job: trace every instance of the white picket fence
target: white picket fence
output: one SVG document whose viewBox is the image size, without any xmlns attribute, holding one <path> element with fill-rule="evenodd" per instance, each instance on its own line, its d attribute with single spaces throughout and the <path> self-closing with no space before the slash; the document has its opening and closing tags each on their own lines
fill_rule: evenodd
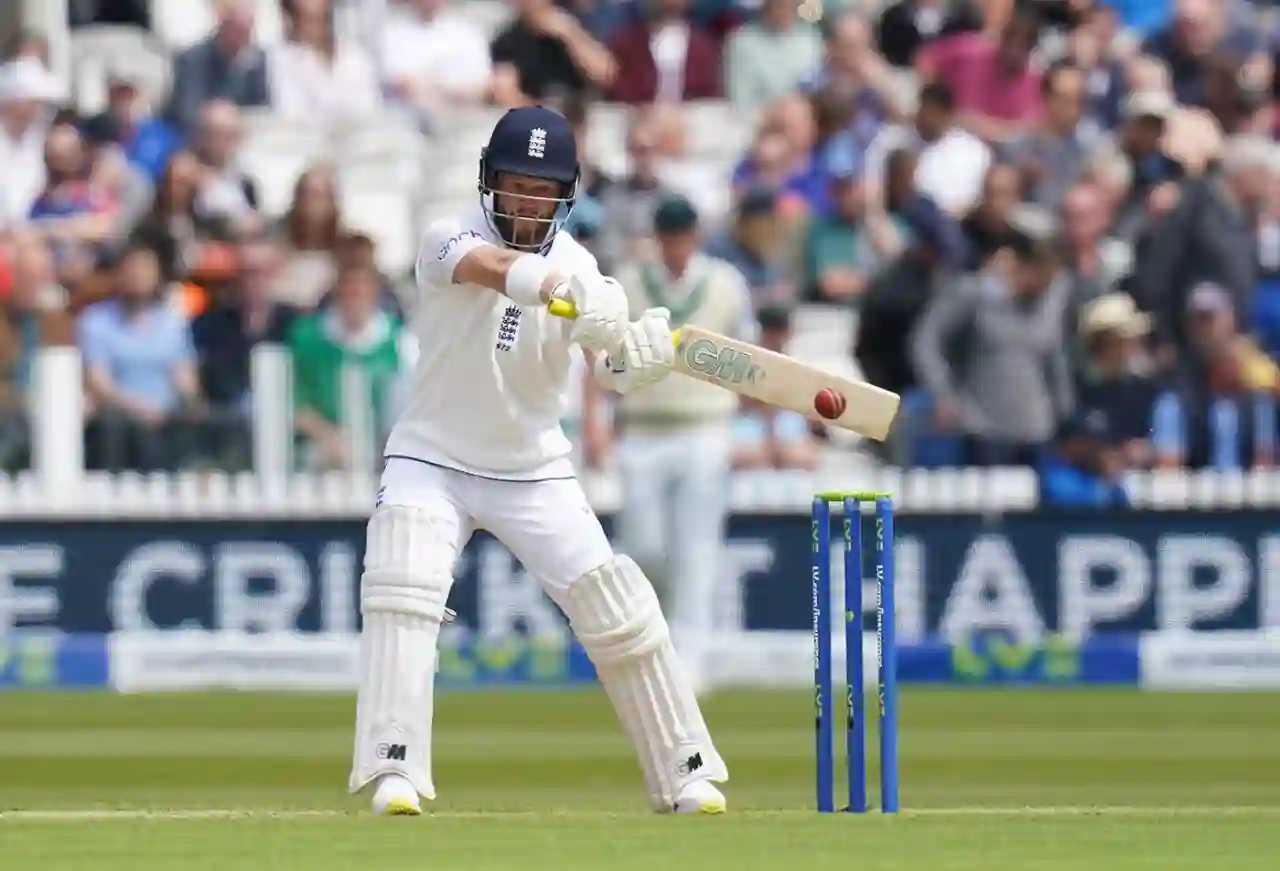
<svg viewBox="0 0 1280 871">
<path fill-rule="evenodd" d="M 80 357 L 74 348 L 45 349 L 36 360 L 29 409 L 34 447 L 32 469 L 12 475 L 0 474 L 0 518 L 338 518 L 367 516 L 377 488 L 377 464 L 368 459 L 350 472 L 302 473 L 293 472 L 288 355 L 282 348 L 259 348 L 254 358 L 254 472 L 116 473 L 85 472 L 82 435 L 84 416 Z M 834 452 L 825 467 L 815 472 L 756 472 L 736 474 L 731 481 L 731 505 L 736 512 L 791 513 L 807 511 L 814 491 L 836 489 L 881 490 L 893 493 L 899 511 L 927 513 L 970 512 L 997 514 L 1039 509 L 1037 476 L 1028 468 L 959 469 L 939 470 L 877 467 L 860 456 Z M 1248 472 L 1172 472 L 1132 474 L 1127 483 L 1134 507 L 1155 510 L 1242 510 L 1280 507 L 1280 471 L 1264 470 Z M 620 501 L 619 482 L 613 473 L 583 473 L 582 479 L 593 503 L 599 511 L 612 511 Z M 372 422 L 353 399 L 348 419 L 355 421 L 361 458 L 376 456 L 369 448 Z"/>
</svg>

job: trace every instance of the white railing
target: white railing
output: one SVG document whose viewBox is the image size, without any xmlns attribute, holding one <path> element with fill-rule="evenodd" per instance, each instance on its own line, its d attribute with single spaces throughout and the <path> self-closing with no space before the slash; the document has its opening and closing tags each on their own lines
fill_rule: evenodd
<svg viewBox="0 0 1280 871">
<path fill-rule="evenodd" d="M 75 348 L 48 348 L 37 355 L 29 404 L 32 446 L 32 469 L 12 475 L 0 473 L 0 519 L 111 518 L 267 518 L 296 519 L 367 517 L 377 486 L 377 421 L 369 404 L 357 398 L 367 396 L 367 386 L 358 374 L 343 377 L 343 406 L 353 465 L 348 472 L 307 473 L 294 470 L 291 360 L 286 349 L 261 345 L 254 353 L 250 371 L 253 385 L 252 423 L 254 472 L 104 473 L 86 471 L 83 448 L 84 406 L 80 356 Z M 834 452 L 825 467 L 815 472 L 752 472 L 733 475 L 730 493 L 733 510 L 761 513 L 791 513 L 807 510 L 814 491 L 836 489 L 876 489 L 894 493 L 900 511 L 924 513 L 976 512 L 993 514 L 1033 511 L 1040 507 L 1035 472 L 1025 468 L 927 470 L 876 467 Z M 1135 508 L 1162 510 L 1231 510 L 1280 508 L 1280 470 L 1246 472 L 1175 472 L 1131 474 L 1127 484 Z M 610 473 L 583 473 L 582 480 L 595 508 L 607 512 L 616 509 L 621 496 L 618 478 Z"/>
</svg>

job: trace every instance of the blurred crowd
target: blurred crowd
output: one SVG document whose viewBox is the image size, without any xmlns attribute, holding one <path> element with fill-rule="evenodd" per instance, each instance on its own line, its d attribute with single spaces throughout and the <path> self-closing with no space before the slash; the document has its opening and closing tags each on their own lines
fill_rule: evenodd
<svg viewBox="0 0 1280 871">
<path fill-rule="evenodd" d="M 19 469 L 31 453 L 23 401 L 41 345 L 76 343 L 85 363 L 88 461 L 93 468 L 247 467 L 251 349 L 264 341 L 290 348 L 299 463 L 334 468 L 348 461 L 342 402 L 343 366 L 359 366 L 380 420 L 390 419 L 398 380 L 415 356 L 403 326 L 412 310 L 410 263 L 389 271 L 376 238 L 346 221 L 334 165 L 306 166 L 282 215 L 263 207 L 264 185 L 237 157 L 247 115 L 262 113 L 327 129 L 393 111 L 410 116 L 423 137 L 446 138 L 458 113 L 535 102 L 557 106 L 583 131 L 585 174 L 568 230 L 594 250 L 606 272 L 623 275 L 674 310 L 708 283 L 741 284 L 748 300 L 744 330 L 763 345 L 800 352 L 796 319 L 852 319 L 847 362 L 870 381 L 904 395 L 904 412 L 889 444 L 856 446 L 903 466 L 1034 465 L 1048 500 L 1065 506 L 1122 503 L 1125 470 L 1175 467 L 1241 469 L 1270 465 L 1275 454 L 1280 373 L 1280 93 L 1270 3 L 1235 0 L 512 0 L 495 16 L 493 0 L 278 0 L 279 39 L 263 44 L 260 0 L 190 0 L 211 13 L 212 31 L 168 57 L 163 94 L 124 56 L 104 68 L 105 104 L 89 113 L 71 99 L 72 83 L 53 71 L 44 34 L 22 30 L 8 44 L 0 83 L 0 464 Z M 806 417 L 748 404 L 728 411 L 729 463 L 737 468 L 816 468 L 832 435 Z M 722 102 L 753 131 L 732 171 L 693 187 L 724 190 L 719 209 L 667 172 L 700 136 L 689 108 Z M 612 398 L 584 389 L 581 435 L 587 465 L 610 465 L 621 416 Z M 157 0 L 72 2 L 72 29 L 111 25 L 153 29 Z M 592 114 L 620 104 L 626 107 L 625 153 L 607 161 L 589 147 Z"/>
</svg>

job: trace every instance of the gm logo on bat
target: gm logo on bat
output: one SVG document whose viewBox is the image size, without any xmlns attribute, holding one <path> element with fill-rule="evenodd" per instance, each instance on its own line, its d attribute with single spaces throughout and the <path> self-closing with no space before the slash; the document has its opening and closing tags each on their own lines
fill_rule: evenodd
<svg viewBox="0 0 1280 871">
<path fill-rule="evenodd" d="M 755 384 L 764 379 L 764 373 L 761 367 L 753 363 L 751 354 L 729 347 L 721 347 L 708 338 L 699 337 L 682 346 L 680 350 L 686 364 L 691 371 L 704 374 L 716 380 L 732 384 Z"/>
</svg>

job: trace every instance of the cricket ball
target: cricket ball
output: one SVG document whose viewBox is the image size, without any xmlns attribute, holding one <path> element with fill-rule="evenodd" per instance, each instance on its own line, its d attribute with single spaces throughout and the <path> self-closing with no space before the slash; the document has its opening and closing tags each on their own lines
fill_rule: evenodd
<svg viewBox="0 0 1280 871">
<path fill-rule="evenodd" d="M 843 414 L 847 406 L 847 400 L 840 392 L 832 388 L 824 388 L 817 393 L 814 398 L 814 408 L 821 417 L 828 420 L 835 420 Z"/>
</svg>

